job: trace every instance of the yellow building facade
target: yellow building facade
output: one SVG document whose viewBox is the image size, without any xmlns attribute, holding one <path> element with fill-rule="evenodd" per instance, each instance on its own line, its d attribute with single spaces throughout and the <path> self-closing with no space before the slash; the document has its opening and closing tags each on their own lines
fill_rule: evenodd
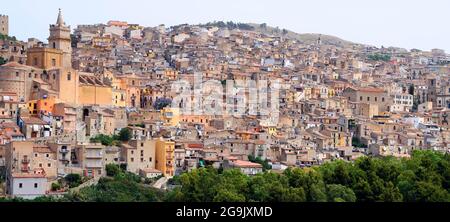
<svg viewBox="0 0 450 222">
<path fill-rule="evenodd" d="M 156 141 L 156 148 L 155 153 L 156 163 L 155 165 L 156 169 L 160 170 L 165 176 L 170 177 L 174 175 L 174 152 L 175 142 L 171 141 L 167 141 L 162 139 L 160 139 Z"/>
<path fill-rule="evenodd" d="M 27 50 L 27 60 L 26 65 L 31 66 L 38 68 L 47 70 L 59 67 L 62 67 L 62 63 L 63 53 L 61 50 L 57 49 L 48 48 L 42 47 L 35 47 Z"/>
<path fill-rule="evenodd" d="M 37 93 L 34 99 L 39 99 L 46 95 L 49 98 L 54 96 L 67 103 L 74 104 L 99 105 L 114 105 L 112 89 L 111 85 L 104 82 L 102 77 L 89 73 L 80 72 L 72 68 L 70 30 L 70 26 L 66 26 L 64 22 L 60 10 L 56 24 L 50 25 L 49 45 L 47 47 L 41 46 L 32 48 L 28 50 L 28 56 L 27 63 L 31 66 L 46 70 L 41 81 L 36 83 L 33 87 Z"/>
<path fill-rule="evenodd" d="M 177 108 L 164 107 L 161 111 L 161 115 L 160 119 L 164 122 L 164 125 L 169 126 L 176 126 L 179 124 L 180 120 L 180 116 L 179 109 Z"/>
</svg>

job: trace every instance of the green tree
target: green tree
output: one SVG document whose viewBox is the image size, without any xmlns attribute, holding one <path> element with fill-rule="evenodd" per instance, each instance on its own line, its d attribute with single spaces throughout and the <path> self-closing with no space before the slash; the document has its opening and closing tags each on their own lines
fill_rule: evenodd
<svg viewBox="0 0 450 222">
<path fill-rule="evenodd" d="M 165 107 L 170 106 L 172 104 L 172 100 L 168 98 L 159 98 L 154 102 L 153 106 L 156 110 L 160 110 L 164 108 Z"/>
<path fill-rule="evenodd" d="M 286 190 L 289 186 L 288 180 L 286 176 L 269 172 L 263 174 L 259 174 L 250 178 L 249 185 L 249 190 L 247 199 L 250 201 L 273 202 L 281 201 L 285 195 Z"/>
<path fill-rule="evenodd" d="M 90 141 L 96 143 L 101 143 L 102 145 L 109 146 L 114 145 L 115 138 L 114 137 L 102 134 L 99 134 L 94 137 L 91 138 Z"/>
<path fill-rule="evenodd" d="M 180 176 L 181 190 L 184 194 L 185 201 L 200 202 L 211 202 L 216 194 L 217 190 L 217 183 L 219 180 L 219 176 L 216 170 L 208 167 L 209 168 L 201 168 L 193 170 L 191 172 L 184 174 Z"/>
<path fill-rule="evenodd" d="M 269 163 L 267 159 L 266 160 L 262 160 L 260 157 L 256 157 L 256 159 L 253 155 L 249 155 L 248 158 L 249 161 L 252 162 L 261 164 L 263 168 L 263 172 L 264 171 L 272 169 L 272 167 Z"/>
<path fill-rule="evenodd" d="M 303 188 L 302 187 L 296 188 L 290 187 L 283 190 L 285 191 L 282 194 L 281 200 L 279 201 L 286 202 L 303 202 L 307 201 L 306 194 Z"/>
<path fill-rule="evenodd" d="M 262 23 L 261 25 L 260 23 L 260 28 L 264 30 L 267 29 L 267 24 L 266 23 Z"/>
<path fill-rule="evenodd" d="M 65 176 L 64 179 L 66 181 L 70 188 L 76 187 L 80 185 L 82 181 L 81 180 L 81 176 L 78 174 L 69 174 Z"/>
<path fill-rule="evenodd" d="M 414 189 L 413 189 L 408 192 L 410 192 L 409 197 L 410 197 L 409 201 L 416 202 L 450 202 L 450 193 L 439 186 L 434 184 L 431 182 L 420 181 L 415 183 Z"/>
<path fill-rule="evenodd" d="M 214 196 L 213 201 L 216 202 L 245 202 L 245 196 L 242 194 L 237 193 L 229 190 L 223 189 L 219 189 L 216 195 Z"/>
<path fill-rule="evenodd" d="M 403 199 L 403 197 L 398 187 L 394 186 L 395 185 L 391 182 L 388 182 L 384 188 L 384 189 L 381 195 L 380 196 L 380 200 L 384 202 L 401 202 Z"/>
<path fill-rule="evenodd" d="M 118 165 L 114 164 L 106 164 L 105 168 L 106 172 L 106 175 L 112 177 L 114 177 L 118 175 L 122 171 Z"/>
<path fill-rule="evenodd" d="M 56 191 L 60 189 L 61 189 L 61 185 L 58 183 L 52 183 L 51 185 L 51 189 L 52 191 Z"/>
<path fill-rule="evenodd" d="M 7 62 L 7 60 L 2 57 L 0 57 L 0 66 L 6 64 Z"/>
<path fill-rule="evenodd" d="M 356 196 L 352 189 L 342 185 L 338 184 L 329 184 L 331 185 L 327 185 L 327 197 L 329 202 L 355 202 L 356 200 Z"/>
<path fill-rule="evenodd" d="M 122 128 L 119 133 L 118 138 L 121 141 L 126 142 L 130 140 L 132 136 L 131 133 L 131 131 L 127 128 Z"/>
</svg>

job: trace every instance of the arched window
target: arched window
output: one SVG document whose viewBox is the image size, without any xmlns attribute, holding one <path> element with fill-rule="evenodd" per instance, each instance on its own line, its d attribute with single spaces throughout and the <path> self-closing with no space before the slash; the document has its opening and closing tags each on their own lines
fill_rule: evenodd
<svg viewBox="0 0 450 222">
<path fill-rule="evenodd" d="M 53 48 L 56 48 L 56 44 L 57 43 L 53 42 Z"/>
<path fill-rule="evenodd" d="M 70 71 L 67 75 L 67 80 L 70 81 L 71 79 L 71 75 Z"/>
</svg>

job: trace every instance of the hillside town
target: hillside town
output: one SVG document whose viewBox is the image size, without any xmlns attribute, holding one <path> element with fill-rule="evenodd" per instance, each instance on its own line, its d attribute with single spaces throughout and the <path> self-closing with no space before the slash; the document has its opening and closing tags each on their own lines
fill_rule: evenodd
<svg viewBox="0 0 450 222">
<path fill-rule="evenodd" d="M 115 164 L 143 178 L 154 179 L 156 186 L 165 187 L 169 178 L 200 168 L 210 166 L 217 169 L 238 169 L 244 174 L 252 176 L 267 170 L 282 172 L 289 167 L 305 168 L 336 160 L 352 161 L 363 156 L 390 156 L 408 158 L 414 150 L 431 150 L 448 154 L 450 149 L 450 55 L 440 48 L 428 51 L 378 47 L 352 43 L 329 36 L 315 35 L 313 39 L 304 39 L 287 30 L 269 27 L 265 24 L 250 24 L 227 22 L 213 22 L 208 24 L 146 27 L 122 21 L 109 21 L 105 24 L 67 26 L 60 9 L 53 24 L 49 24 L 49 37 L 44 41 L 33 38 L 23 41 L 9 36 L 9 20 L 14 18 L 0 15 L 0 174 L 0 196 L 30 199 L 45 195 L 59 195 L 74 188 L 54 185 L 68 175 L 79 174 L 86 184 L 93 184 L 106 174 L 107 164 Z M 220 106 L 227 107 L 227 112 L 205 111 L 207 105 L 216 108 Z M 268 87 L 257 94 L 250 84 L 262 85 L 266 83 Z M 240 82 L 248 85 L 236 91 L 227 91 Z M 212 102 L 208 98 L 214 91 L 220 96 Z"/>
</svg>

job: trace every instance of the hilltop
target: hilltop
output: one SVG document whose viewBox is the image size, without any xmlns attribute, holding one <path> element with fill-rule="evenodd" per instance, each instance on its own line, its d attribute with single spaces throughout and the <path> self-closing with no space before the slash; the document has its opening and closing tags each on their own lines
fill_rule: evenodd
<svg viewBox="0 0 450 222">
<path fill-rule="evenodd" d="M 255 31 L 269 35 L 283 36 L 287 38 L 296 40 L 301 42 L 305 44 L 312 44 L 316 43 L 319 37 L 320 37 L 322 43 L 328 45 L 334 45 L 340 47 L 350 47 L 354 46 L 359 47 L 363 46 L 363 44 L 356 43 L 346 40 L 340 38 L 335 36 L 316 33 L 298 33 L 285 29 L 281 29 L 278 27 L 271 27 L 264 23 L 260 24 L 250 23 L 244 23 L 222 22 L 214 22 L 201 25 L 202 26 L 214 26 L 224 28 L 222 27 L 227 27 L 230 29 L 234 29 L 239 28 L 239 29 Z"/>
</svg>

